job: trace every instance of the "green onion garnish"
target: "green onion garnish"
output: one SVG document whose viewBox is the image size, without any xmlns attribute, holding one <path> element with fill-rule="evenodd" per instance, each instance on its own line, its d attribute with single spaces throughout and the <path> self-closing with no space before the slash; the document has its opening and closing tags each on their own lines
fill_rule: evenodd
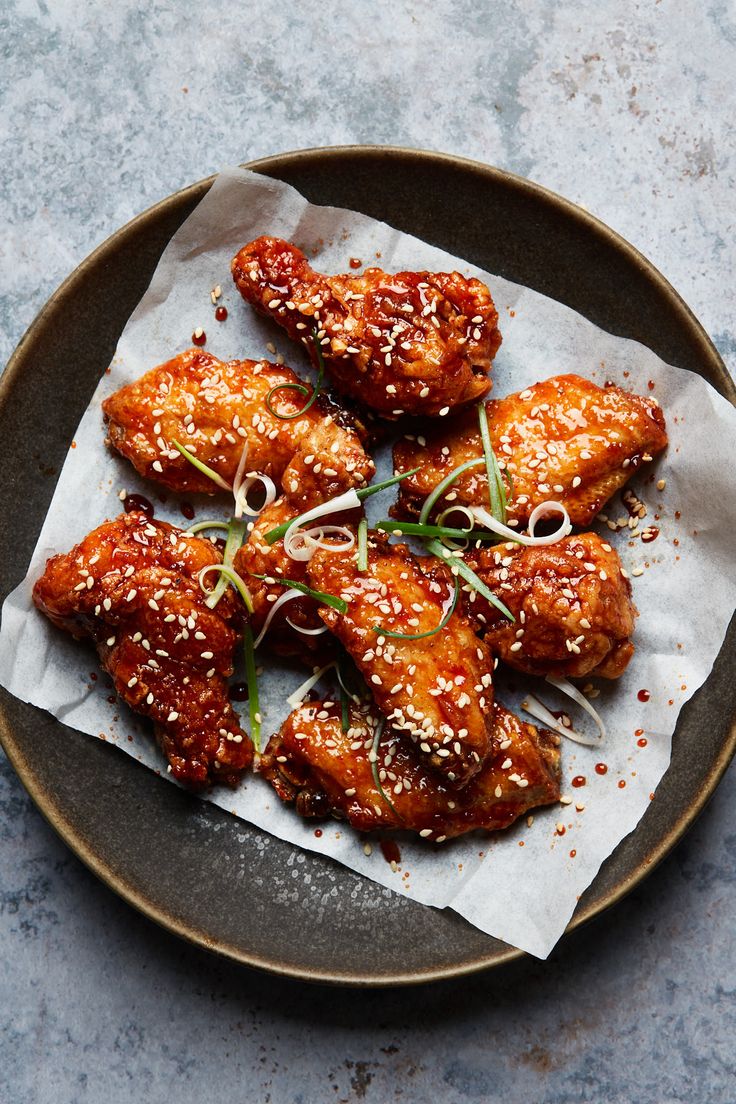
<svg viewBox="0 0 736 1104">
<path fill-rule="evenodd" d="M 232 567 L 235 555 L 243 543 L 245 537 L 246 525 L 244 521 L 233 518 L 227 528 L 228 534 L 223 555 L 223 565 L 211 565 L 212 569 L 219 568 L 220 577 L 215 587 L 206 600 L 206 604 L 211 608 L 215 607 L 221 598 L 230 582 L 236 587 L 250 612 L 253 608 L 249 593 L 245 584 L 241 577 L 235 573 Z M 200 573 L 200 582 L 209 573 L 209 568 Z"/>
<path fill-rule="evenodd" d="M 384 790 L 379 776 L 378 765 L 378 748 L 381 736 L 383 732 L 385 724 L 385 718 L 381 718 L 376 727 L 371 748 L 369 755 L 373 780 L 382 798 L 397 818 L 402 822 L 402 819 L 392 802 Z"/>
<path fill-rule="evenodd" d="M 454 591 L 449 608 L 442 618 L 439 624 L 434 629 L 419 633 L 402 633 L 386 629 L 380 626 L 373 626 L 373 631 L 387 637 L 410 640 L 419 640 L 433 636 L 446 627 L 456 608 L 459 596 L 460 588 L 458 580 L 454 577 Z"/>
<path fill-rule="evenodd" d="M 484 463 L 484 457 L 479 457 L 467 461 L 460 465 L 447 475 L 433 490 L 426 498 L 421 510 L 419 517 L 419 522 L 423 524 L 427 523 L 432 510 L 436 502 L 464 471 Z"/>
<path fill-rule="evenodd" d="M 360 521 L 358 527 L 358 543 L 357 568 L 359 572 L 366 572 L 368 565 L 368 545 L 367 541 L 368 527 L 367 519 L 364 516 Z"/>
<path fill-rule="evenodd" d="M 505 616 L 511 621 L 515 623 L 515 617 L 505 605 L 476 574 L 465 562 L 462 558 L 445 547 L 435 539 L 425 541 L 427 550 L 445 562 L 464 579 L 479 593 Z"/>
<path fill-rule="evenodd" d="M 251 627 L 246 624 L 243 637 L 247 687 L 248 685 L 249 702 L 250 737 L 257 753 L 260 753 L 261 737 L 261 719 L 254 645 Z"/>
<path fill-rule="evenodd" d="M 343 682 L 343 679 L 339 677 L 340 671 L 340 664 L 338 660 L 337 668 L 341 706 L 341 729 L 343 733 L 347 733 L 350 727 L 350 714 L 349 710 L 350 702 L 350 697 L 346 687 Z"/>
<path fill-rule="evenodd" d="M 322 387 L 325 373 L 325 367 L 322 353 L 317 336 L 317 329 L 312 329 L 313 344 L 318 364 L 318 376 L 310 397 L 304 406 L 297 412 L 290 414 L 282 414 L 273 408 L 271 400 L 275 392 L 286 390 L 293 390 L 297 391 L 306 397 L 310 394 L 308 389 L 303 383 L 285 383 L 276 385 L 270 389 L 266 397 L 265 404 L 269 412 L 278 419 L 289 421 L 302 417 L 312 406 L 316 400 Z"/>
<path fill-rule="evenodd" d="M 440 525 L 425 524 L 384 519 L 376 523 L 376 528 L 392 535 L 401 535 L 414 536 L 422 538 L 443 537 L 497 542 L 503 539 L 499 535 L 486 530 L 462 529 Z"/>
<path fill-rule="evenodd" d="M 196 469 L 206 476 L 219 487 L 225 491 L 232 492 L 232 487 L 220 475 L 207 465 L 201 461 L 183 445 L 177 440 L 173 440 L 173 444 L 183 457 L 189 461 Z"/>
<path fill-rule="evenodd" d="M 204 530 L 213 529 L 229 530 L 230 526 L 227 522 L 216 520 L 209 520 L 192 524 L 185 532 L 189 535 L 194 535 Z"/>
<path fill-rule="evenodd" d="M 477 408 L 487 476 L 490 506 L 492 515 L 503 524 L 506 524 L 506 494 L 504 484 L 491 442 L 486 407 L 484 402 L 480 401 Z"/>
<path fill-rule="evenodd" d="M 341 613 L 347 612 L 348 606 L 346 601 L 334 595 L 316 590 L 301 582 L 275 576 L 251 573 L 255 578 L 296 590 L 312 598 L 321 604 L 329 606 Z"/>
<path fill-rule="evenodd" d="M 322 504 L 319 516 L 326 516 L 329 511 L 323 508 L 329 506 L 330 501 L 338 502 L 337 511 L 352 508 L 358 508 L 354 499 L 352 506 L 344 505 L 339 501 L 347 495 L 354 495 L 359 502 L 417 473 L 420 469 L 416 468 L 408 472 L 398 475 L 374 485 L 369 486 L 342 494 Z M 316 507 L 291 520 L 283 523 L 268 532 L 264 538 L 269 546 L 282 539 L 290 528 L 299 527 L 304 520 L 312 520 L 316 514 Z"/>
</svg>

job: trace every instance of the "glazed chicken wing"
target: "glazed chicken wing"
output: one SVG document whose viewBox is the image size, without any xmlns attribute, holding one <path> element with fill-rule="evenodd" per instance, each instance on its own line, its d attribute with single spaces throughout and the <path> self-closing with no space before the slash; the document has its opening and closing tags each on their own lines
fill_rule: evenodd
<svg viewBox="0 0 736 1104">
<path fill-rule="evenodd" d="M 233 591 L 227 590 L 214 610 L 208 609 L 197 578 L 201 569 L 222 559 L 211 542 L 186 535 L 169 524 L 149 520 L 143 513 L 131 512 L 98 527 L 70 552 L 50 558 L 32 593 L 37 606 L 58 626 L 78 638 L 90 638 L 96 646 L 102 666 L 113 678 L 117 692 L 132 709 L 150 718 L 175 779 L 196 789 L 212 782 L 235 785 L 252 761 L 252 745 L 242 732 L 228 698 L 227 678 L 232 672 L 232 654 L 238 639 L 238 612 Z"/>
<path fill-rule="evenodd" d="M 534 675 L 578 678 L 589 675 L 615 679 L 623 673 L 635 650 L 631 640 L 636 610 L 631 600 L 631 586 L 623 571 L 617 553 L 594 532 L 567 537 L 547 547 L 524 547 L 512 543 L 466 554 L 467 562 L 493 592 L 509 607 L 516 620 L 512 623 L 474 589 L 468 596 L 467 609 L 494 655 L 515 668 Z"/>
<path fill-rule="evenodd" d="M 554 377 L 516 394 L 486 403 L 491 440 L 500 466 L 510 474 L 509 518 L 523 528 L 535 506 L 550 499 L 564 503 L 573 524 L 584 528 L 638 468 L 668 444 L 662 411 L 653 398 L 638 396 L 613 386 L 601 388 L 576 375 Z M 424 499 L 444 477 L 465 461 L 484 456 L 476 410 L 442 427 L 442 431 L 426 438 L 413 436 L 399 441 L 394 448 L 394 466 L 398 472 L 421 469 L 402 482 L 393 517 L 416 518 Z M 436 509 L 452 504 L 488 506 L 488 484 L 483 463 L 461 474 Z"/>
<path fill-rule="evenodd" d="M 497 328 L 498 315 L 488 288 L 476 279 L 467 279 L 459 273 L 403 272 L 389 275 L 378 268 L 367 268 L 363 274 L 325 276 L 313 270 L 302 252 L 286 241 L 264 236 L 245 245 L 231 263 L 234 280 L 243 298 L 261 312 L 272 317 L 294 339 L 304 342 L 316 364 L 315 333 L 328 371 L 337 389 L 390 419 L 407 415 L 442 415 L 480 399 L 490 389 L 488 370 L 502 339 Z"/>
<path fill-rule="evenodd" d="M 102 403 L 111 444 L 132 463 L 140 474 L 176 491 L 215 493 L 215 484 L 180 454 L 173 442 L 180 442 L 231 486 L 244 449 L 248 444 L 247 471 L 258 471 L 271 477 L 295 504 L 304 508 L 313 499 L 316 484 L 325 498 L 369 481 L 375 469 L 346 413 L 322 393 L 304 415 L 289 419 L 277 417 L 268 409 L 267 402 L 280 414 L 297 414 L 309 400 L 292 386 L 300 382 L 290 368 L 262 361 L 222 361 L 204 350 L 192 348 L 149 371 L 140 379 L 123 387 Z"/>
<path fill-rule="evenodd" d="M 458 789 L 424 765 L 414 746 L 394 729 L 386 729 L 380 737 L 375 764 L 381 788 L 376 785 L 371 760 L 377 717 L 352 707 L 348 732 L 342 732 L 340 708 L 332 703 L 313 702 L 297 707 L 269 743 L 260 767 L 284 802 L 294 802 L 298 813 L 308 817 L 335 814 L 363 832 L 388 827 L 414 830 L 424 838 L 438 842 L 477 829 L 492 831 L 505 828 L 528 810 L 560 800 L 559 737 L 521 721 L 496 701 L 492 712 L 495 740 L 498 749 L 464 788 Z"/>
<path fill-rule="evenodd" d="M 355 550 L 343 553 L 321 550 L 314 555 L 307 570 L 313 588 L 341 597 L 349 604 L 346 614 L 321 606 L 319 614 L 351 656 L 370 689 L 379 708 L 395 728 L 408 734 L 415 742 L 424 761 L 460 786 L 478 772 L 490 750 L 492 733 L 492 659 L 486 646 L 476 636 L 462 613 L 454 611 L 442 631 L 433 633 L 450 609 L 454 586 L 448 571 L 436 560 L 429 567 L 412 555 L 405 545 L 392 545 L 380 533 L 369 534 L 367 571 L 359 572 Z M 420 640 L 394 634 L 416 634 L 431 633 Z"/>
</svg>

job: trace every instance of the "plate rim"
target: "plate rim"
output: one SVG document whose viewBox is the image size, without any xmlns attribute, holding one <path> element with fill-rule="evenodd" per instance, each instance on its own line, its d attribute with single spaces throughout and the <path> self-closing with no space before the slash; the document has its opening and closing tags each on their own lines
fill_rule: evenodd
<svg viewBox="0 0 736 1104">
<path fill-rule="evenodd" d="M 213 940 L 157 905 L 126 882 L 125 878 L 110 867 L 58 809 L 24 758 L 22 750 L 16 741 L 4 707 L 0 702 L 0 742 L 12 766 L 38 810 L 76 856 L 112 891 L 156 924 L 192 944 L 240 964 L 278 976 L 324 984 L 363 987 L 402 986 L 463 977 L 523 958 L 527 953 L 510 945 L 506 953 L 479 956 L 467 963 L 385 976 L 300 968 L 244 951 L 226 942 Z M 736 385 L 708 334 L 686 302 L 648 258 L 622 236 L 595 215 L 543 185 L 506 170 L 457 155 L 399 146 L 357 144 L 306 148 L 263 157 L 245 163 L 242 167 L 280 179 L 282 171 L 308 163 L 383 156 L 389 159 L 407 159 L 440 164 L 503 182 L 506 186 L 560 210 L 587 232 L 602 238 L 636 264 L 689 325 L 693 337 L 718 382 L 721 393 L 736 406 Z M 74 291 L 75 283 L 128 233 L 189 197 L 204 195 L 218 175 L 213 174 L 169 194 L 116 229 L 74 268 L 39 310 L 17 344 L 0 379 L 0 409 L 4 409 L 22 374 L 25 353 L 50 310 Z M 563 934 L 572 932 L 608 910 L 635 889 L 673 849 L 704 809 L 736 752 L 736 718 L 715 761 L 687 810 L 657 842 L 644 862 L 606 896 L 573 915 Z"/>
</svg>

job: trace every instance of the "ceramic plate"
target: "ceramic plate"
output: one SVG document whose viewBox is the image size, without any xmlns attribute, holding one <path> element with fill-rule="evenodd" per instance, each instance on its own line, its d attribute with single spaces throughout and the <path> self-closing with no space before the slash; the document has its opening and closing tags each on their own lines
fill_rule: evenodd
<svg viewBox="0 0 736 1104">
<path fill-rule="evenodd" d="M 402 984 L 459 975 L 506 962 L 521 953 L 478 931 L 450 911 L 437 911 L 406 900 L 313 853 L 297 867 L 292 846 L 272 839 L 264 869 L 259 831 L 172 786 L 110 746 L 69 729 L 45 713 L 0 693 L 0 733 L 6 752 L 35 803 L 75 853 L 120 896 L 169 930 L 236 961 L 298 978 L 361 985 Z M 352 208 L 383 220 L 487 269 L 560 300 L 607 330 L 643 342 L 665 360 L 698 373 L 734 402 L 736 390 L 713 345 L 680 297 L 635 249 L 589 214 L 533 183 L 492 168 L 453 157 L 392 148 L 347 147 L 291 153 L 251 163 L 248 167 L 291 183 L 312 202 Z M 24 574 L 72 435 L 127 319 L 146 288 L 163 248 L 212 183 L 207 179 L 169 197 L 115 233 L 65 281 L 24 336 L 0 382 L 0 514 L 0 598 L 4 598 Z M 570 925 L 574 928 L 603 911 L 632 889 L 674 845 L 704 806 L 733 754 L 736 740 L 736 681 L 732 676 L 736 638 L 732 628 L 708 682 L 682 710 L 674 740 L 672 764 L 640 826 L 616 850 L 582 898 Z M 309 865 L 309 885 L 300 875 Z"/>
</svg>

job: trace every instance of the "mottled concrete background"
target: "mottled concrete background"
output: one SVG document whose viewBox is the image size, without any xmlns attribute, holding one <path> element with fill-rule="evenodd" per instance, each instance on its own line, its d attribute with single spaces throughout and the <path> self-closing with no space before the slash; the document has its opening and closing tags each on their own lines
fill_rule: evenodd
<svg viewBox="0 0 736 1104">
<path fill-rule="evenodd" d="M 733 276 L 735 12 L 728 0 L 513 1 L 505 4 L 460 0 L 214 5 L 179 2 L 4 0 L 0 5 L 2 279 L 0 358 L 3 362 L 52 289 L 100 240 L 153 201 L 227 163 L 298 147 L 355 142 L 396 143 L 460 153 L 522 173 L 583 204 L 637 245 L 666 274 L 707 327 L 733 371 L 736 364 Z M 605 919 L 567 941 L 549 963 L 526 962 L 500 973 L 419 991 L 356 994 L 307 988 L 245 973 L 198 953 L 151 926 L 95 881 L 45 825 L 4 760 L 0 765 L 0 1100 L 5 1104 L 200 1102 L 438 1101 L 633 1102 L 730 1102 L 736 1098 L 734 909 L 736 905 L 735 777 L 732 770 L 687 840 L 642 887 Z"/>
</svg>

